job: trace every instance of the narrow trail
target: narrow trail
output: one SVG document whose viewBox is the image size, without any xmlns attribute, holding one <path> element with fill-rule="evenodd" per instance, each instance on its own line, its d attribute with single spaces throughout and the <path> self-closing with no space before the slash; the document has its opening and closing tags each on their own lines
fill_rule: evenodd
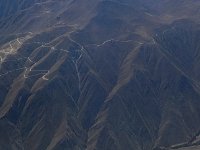
<svg viewBox="0 0 200 150">
<path fill-rule="evenodd" d="M 30 57 L 26 57 L 22 56 L 17 59 L 7 60 L 3 59 L 1 55 L 0 58 L 0 67 L 3 63 L 10 62 L 17 62 L 21 60 L 26 60 L 34 64 L 31 65 L 31 67 L 27 67 L 27 66 L 11 70 L 8 71 L 4 73 L 0 74 L 0 77 L 2 77 L 14 72 L 21 70 L 24 70 L 24 74 L 23 76 L 25 79 L 30 78 L 35 76 L 44 75 L 41 78 L 44 80 L 50 80 L 47 77 L 47 76 L 50 72 L 50 70 L 44 70 L 46 69 L 40 70 L 33 69 L 37 64 L 37 62 L 34 62 Z M 4 54 L 7 58 L 8 55 L 12 55 L 14 51 L 14 49 L 11 42 L 9 42 L 10 50 L 7 52 L 8 51 L 4 51 L 4 49 L 0 51 L 0 53 Z M 33 43 L 41 44 L 41 47 L 49 47 L 51 46 L 45 46 L 50 43 L 39 42 L 35 42 L 29 43 L 30 42 L 24 44 L 35 44 Z M 51 51 L 52 50 L 57 51 L 62 51 L 68 53 L 69 51 L 65 49 L 56 49 L 55 47 L 51 47 Z M 22 45 L 24 43 L 20 42 L 20 39 L 18 38 L 15 40 L 19 43 L 18 44 Z M 32 72 L 39 72 L 39 73 L 32 75 L 27 75 L 30 74 Z"/>
<path fill-rule="evenodd" d="M 50 79 L 47 77 L 50 73 L 50 71 L 51 70 L 47 69 L 38 70 L 33 68 L 38 65 L 38 62 L 36 62 L 29 57 L 22 56 L 22 54 L 19 58 L 8 60 L 6 60 L 7 56 L 17 53 L 17 49 L 21 47 L 23 45 L 35 44 L 39 44 L 40 46 L 38 47 L 46 47 L 53 51 L 61 51 L 67 53 L 71 52 L 70 51 L 62 48 L 58 49 L 54 46 L 50 46 L 51 43 L 39 42 L 40 41 L 30 42 L 23 42 L 26 41 L 23 37 L 20 38 L 18 37 L 14 40 L 9 42 L 9 49 L 1 49 L 0 51 L 0 69 L 3 63 L 13 62 L 16 62 L 24 60 L 29 62 L 33 64 L 30 67 L 26 66 L 11 70 L 10 70 L 5 73 L 0 74 L 0 77 L 3 77 L 7 75 L 15 72 L 20 70 L 24 70 L 24 72 L 23 76 L 25 79 L 30 78 L 36 76 L 42 75 L 42 79 L 47 81 Z M 75 28 L 70 32 L 68 34 L 68 39 L 73 43 L 74 43 L 79 46 L 79 49 L 77 50 L 76 51 L 81 54 L 79 54 L 78 58 L 70 58 L 72 59 L 72 63 L 74 64 L 79 82 L 79 90 L 81 90 L 81 79 L 78 64 L 83 55 L 87 57 L 91 62 L 93 61 L 91 57 L 88 55 L 87 51 L 83 45 L 73 39 L 72 39 L 71 35 L 76 32 L 77 32 L 78 28 L 77 25 L 70 25 L 69 26 Z M 104 46 L 106 44 L 112 42 L 134 42 L 134 40 L 127 40 L 123 41 L 118 40 L 111 38 L 113 39 L 106 40 L 100 44 L 89 44 L 87 45 L 92 45 L 98 47 Z M 19 35 L 23 35 L 26 33 L 19 33 L 17 34 L 10 34 L 12 35 L 21 36 Z M 18 48 L 15 48 L 13 44 L 18 44 Z M 26 32 L 30 35 L 35 34 L 31 32 L 30 32 Z M 32 73 L 36 73 L 37 74 L 30 75 L 28 75 Z M 144 43 L 138 42 L 139 44 L 143 44 Z M 2 53 L 3 56 L 1 56 Z"/>
</svg>

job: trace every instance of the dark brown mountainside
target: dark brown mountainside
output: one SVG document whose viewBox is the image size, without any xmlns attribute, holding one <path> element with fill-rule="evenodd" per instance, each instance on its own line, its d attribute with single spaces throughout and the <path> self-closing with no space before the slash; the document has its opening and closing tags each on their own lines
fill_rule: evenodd
<svg viewBox="0 0 200 150">
<path fill-rule="evenodd" d="M 200 145 L 200 14 L 200 0 L 194 0 L 75 0 L 0 0 L 0 150 L 173 150 L 200 150 Z"/>
</svg>

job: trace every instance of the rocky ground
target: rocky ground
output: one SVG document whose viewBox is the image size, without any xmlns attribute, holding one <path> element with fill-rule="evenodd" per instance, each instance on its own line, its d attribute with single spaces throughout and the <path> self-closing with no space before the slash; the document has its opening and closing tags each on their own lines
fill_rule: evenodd
<svg viewBox="0 0 200 150">
<path fill-rule="evenodd" d="M 151 150 L 169 150 L 173 149 L 184 150 L 199 150 L 200 138 L 200 41 L 200 19 L 199 14 L 200 2 L 196 0 L 147 0 L 39 0 L 0 0 L 0 149 L 7 150 Z"/>
</svg>

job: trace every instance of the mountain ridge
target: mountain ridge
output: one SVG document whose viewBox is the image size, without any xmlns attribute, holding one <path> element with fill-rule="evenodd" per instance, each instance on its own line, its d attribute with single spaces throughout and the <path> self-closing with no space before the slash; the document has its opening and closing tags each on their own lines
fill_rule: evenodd
<svg viewBox="0 0 200 150">
<path fill-rule="evenodd" d="M 2 0 L 0 5 L 0 101 L 0 149 L 9 150 L 21 150 L 25 149 L 36 150 L 62 150 L 66 149 L 75 150 L 144 150 L 175 149 L 182 150 L 199 149 L 199 140 L 198 136 L 200 120 L 199 90 L 199 21 L 198 10 L 200 3 L 196 0 L 189 1 L 181 0 L 175 2 L 171 0 L 157 1 L 136 0 L 132 1 L 71 0 L 53 1 L 48 0 L 42 1 L 27 0 L 14 2 Z"/>
</svg>

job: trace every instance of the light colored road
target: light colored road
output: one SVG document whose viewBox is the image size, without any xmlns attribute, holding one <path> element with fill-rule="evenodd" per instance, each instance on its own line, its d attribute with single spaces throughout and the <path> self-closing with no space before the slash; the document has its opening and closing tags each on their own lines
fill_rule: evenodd
<svg viewBox="0 0 200 150">
<path fill-rule="evenodd" d="M 33 68 L 36 66 L 37 66 L 38 62 L 34 62 L 30 57 L 20 57 L 17 59 L 3 61 L 5 60 L 0 56 L 0 63 L 15 61 L 19 61 L 23 59 L 27 59 L 29 62 L 34 63 L 29 67 L 25 66 L 25 67 L 8 71 L 8 72 L 1 74 L 0 73 L 0 77 L 4 76 L 19 70 L 23 70 L 24 68 L 24 75 L 23 73 L 24 78 L 29 78 L 40 75 L 44 75 L 41 78 L 44 80 L 49 80 L 47 77 L 48 74 L 50 74 L 50 70 L 45 69 L 39 70 Z M 2 53 L 7 56 L 8 55 L 12 55 L 15 50 L 12 44 L 16 42 L 21 45 L 26 44 L 40 44 L 42 48 L 43 47 L 50 47 L 50 50 L 55 51 L 62 51 L 68 53 L 70 52 L 66 49 L 57 49 L 56 47 L 52 46 L 53 47 L 47 46 L 51 43 L 37 42 L 39 41 L 33 42 L 24 42 L 24 39 L 23 42 L 18 37 L 16 40 L 9 42 L 10 51 L 0 51 Z M 76 44 L 80 47 L 78 51 L 80 51 L 80 54 L 76 60 L 72 60 L 73 63 L 76 69 L 77 74 L 79 82 L 79 90 L 80 88 L 80 74 L 78 66 L 79 59 L 80 60 L 82 57 L 84 53 L 89 59 L 91 57 L 89 56 L 88 56 L 87 52 L 83 45 L 82 45 L 76 41 L 71 38 L 71 34 L 76 32 L 77 28 L 78 29 L 76 25 L 70 25 L 75 28 L 74 29 L 73 31 L 69 32 L 68 37 L 70 41 Z M 92 44 L 95 45 L 98 47 L 102 46 L 108 43 L 113 41 L 118 42 L 131 42 L 134 40 L 129 40 L 123 41 L 112 39 L 110 39 L 105 41 L 100 44 Z M 30 72 L 36 72 L 36 74 L 30 75 L 28 75 L 32 73 Z M 33 34 L 32 32 L 28 32 L 28 34 Z M 138 42 L 140 45 L 144 43 Z M 21 34 L 23 34 L 22 32 Z"/>
<path fill-rule="evenodd" d="M 145 14 L 151 17 L 153 17 L 153 15 L 151 13 L 147 12 L 145 12 Z"/>
<path fill-rule="evenodd" d="M 51 72 L 48 70 L 36 70 L 32 69 L 37 65 L 37 62 L 35 62 L 29 57 L 20 57 L 17 59 L 3 61 L 5 60 L 0 56 L 0 62 L 1 64 L 7 62 L 15 62 L 21 60 L 26 59 L 32 63 L 34 64 L 30 67 L 31 68 L 25 67 L 17 69 L 15 69 L 8 71 L 5 73 L 0 74 L 0 77 L 2 77 L 9 74 L 19 70 L 24 70 L 22 69 L 26 70 L 24 72 L 24 78 L 28 78 L 40 75 L 44 75 L 42 77 L 43 80 L 48 80 L 48 78 L 46 76 Z M 14 49 L 12 45 L 12 42 L 9 42 L 10 51 L 1 50 L 0 52 L 7 56 L 7 55 L 11 55 L 13 53 Z M 33 42 L 31 43 L 25 43 L 28 44 L 34 44 L 32 43 L 42 44 L 42 47 L 50 47 L 45 45 L 49 44 L 50 43 L 38 42 Z M 55 47 L 51 47 L 51 50 L 56 51 L 62 51 L 68 53 L 69 51 L 65 49 L 56 49 Z M 33 75 L 29 75 L 27 74 L 32 72 L 41 72 Z M 16 41 L 17 42 L 21 45 L 24 44 L 20 42 L 19 38 L 17 38 Z"/>
<path fill-rule="evenodd" d="M 19 40 L 19 38 L 17 38 L 17 42 L 21 45 L 22 44 Z"/>
<path fill-rule="evenodd" d="M 10 44 L 11 51 L 13 51 L 13 48 L 11 42 L 9 42 L 9 46 Z"/>
<path fill-rule="evenodd" d="M 103 42 L 103 43 L 98 45 L 94 44 L 95 45 L 98 47 L 105 45 L 105 44 L 113 41 L 113 39 L 109 39 L 111 40 L 107 40 Z"/>
<path fill-rule="evenodd" d="M 130 42 L 134 42 L 134 40 L 118 40 L 114 39 L 110 39 L 108 40 L 107 40 L 100 44 L 90 44 L 92 45 L 96 45 L 98 47 L 102 46 L 108 43 L 113 41 L 116 42 L 126 43 Z M 142 42 L 142 44 L 143 44 L 143 43 Z"/>
<path fill-rule="evenodd" d="M 42 76 L 42 79 L 45 80 L 49 80 L 46 76 L 50 73 L 49 69 L 48 72 Z"/>
</svg>

